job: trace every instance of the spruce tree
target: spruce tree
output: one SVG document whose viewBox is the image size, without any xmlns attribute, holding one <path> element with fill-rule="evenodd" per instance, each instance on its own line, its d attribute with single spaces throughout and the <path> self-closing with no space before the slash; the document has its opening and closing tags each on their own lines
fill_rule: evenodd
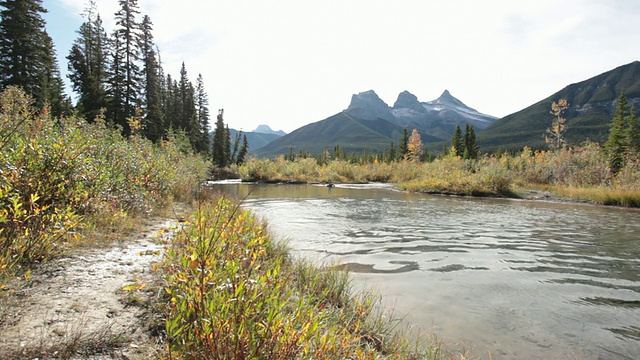
<svg viewBox="0 0 640 360">
<path fill-rule="evenodd" d="M 170 74 L 168 74 L 166 80 L 166 90 L 165 109 L 164 113 L 165 119 L 165 127 L 168 127 L 174 130 L 179 130 L 181 129 L 179 120 L 182 107 L 182 102 L 179 89 L 176 80 L 172 78 Z"/>
<path fill-rule="evenodd" d="M 77 31 L 78 37 L 74 42 L 67 58 L 68 62 L 69 78 L 74 90 L 79 96 L 76 109 L 87 121 L 93 121 L 103 108 L 107 107 L 106 96 L 106 63 L 108 47 L 108 38 L 104 29 L 94 1 L 91 1 L 89 7 L 85 12 L 86 20 Z"/>
<path fill-rule="evenodd" d="M 44 71 L 42 79 L 43 79 L 42 88 L 42 103 L 50 108 L 51 112 L 54 116 L 61 116 L 70 113 L 72 110 L 71 100 L 64 94 L 64 84 L 61 77 L 52 39 L 45 30 L 43 37 L 46 49 L 45 56 L 43 60 L 43 64 L 52 64 L 49 66 L 43 66 Z"/>
<path fill-rule="evenodd" d="M 388 152 L 388 162 L 391 162 L 396 160 L 397 158 L 397 152 L 395 146 L 393 142 L 391 142 L 390 145 Z"/>
<path fill-rule="evenodd" d="M 200 139 L 201 128 L 197 118 L 195 99 L 195 90 L 188 77 L 185 64 L 183 61 L 180 73 L 180 80 L 178 84 L 178 93 L 180 105 L 179 112 L 179 116 L 177 120 L 177 128 L 183 130 L 189 139 L 192 146 L 195 150 Z"/>
<path fill-rule="evenodd" d="M 237 132 L 235 138 L 233 142 L 233 149 L 231 153 L 230 159 L 230 163 L 235 163 L 237 162 L 237 158 L 239 151 L 240 147 L 240 143 L 243 135 L 241 130 Z"/>
<path fill-rule="evenodd" d="M 136 19 L 140 12 L 138 8 L 137 0 L 119 0 L 120 8 L 115 14 L 116 27 L 112 37 L 113 44 L 111 69 L 112 75 L 110 80 L 111 112 L 115 123 L 122 126 L 124 135 L 130 134 L 128 119 L 136 115 L 136 110 L 141 106 L 141 92 L 142 88 L 141 73 L 139 62 L 141 58 L 140 42 L 141 36 L 140 25 Z"/>
<path fill-rule="evenodd" d="M 63 85 L 56 59 L 54 46 L 51 38 L 45 30 L 45 22 L 41 14 L 46 13 L 41 0 L 5 0 L 0 2 L 0 15 L 2 19 L 0 23 L 0 91 L 10 86 L 18 86 L 34 98 L 38 106 L 50 105 L 53 112 L 57 115 L 68 108 L 69 102 L 63 91 Z"/>
<path fill-rule="evenodd" d="M 463 141 L 465 150 L 464 149 L 463 158 L 466 159 L 477 159 L 479 155 L 479 149 L 476 138 L 475 134 L 474 127 L 468 124 L 466 126 L 465 133 Z"/>
<path fill-rule="evenodd" d="M 244 135 L 243 136 L 243 142 L 237 157 L 236 162 L 237 165 L 240 165 L 244 163 L 248 152 L 248 148 L 249 146 L 246 134 Z"/>
<path fill-rule="evenodd" d="M 215 128 L 212 146 L 212 159 L 213 165 L 222 168 L 228 166 L 228 147 L 226 137 L 226 133 L 225 126 L 223 118 L 224 110 L 220 109 L 218 114 Z"/>
<path fill-rule="evenodd" d="M 464 145 L 462 137 L 462 132 L 461 128 L 459 124 L 457 124 L 451 141 L 451 145 L 452 149 L 455 149 L 455 156 L 462 157 L 464 153 Z"/>
<path fill-rule="evenodd" d="M 409 137 L 407 129 L 405 129 L 407 128 L 403 129 L 403 134 L 399 147 L 397 156 L 402 159 L 404 159 L 408 151 L 408 145 Z"/>
<path fill-rule="evenodd" d="M 639 120 L 636 115 L 635 108 L 632 104 L 630 111 L 627 122 L 626 140 L 627 146 L 627 154 L 631 157 L 639 158 L 640 154 L 640 124 Z"/>
<path fill-rule="evenodd" d="M 614 110 L 612 122 L 610 126 L 610 133 L 607 141 L 604 146 L 607 152 L 609 166 L 610 170 L 614 175 L 620 171 L 624 167 L 625 159 L 625 155 L 628 146 L 626 132 L 628 129 L 628 123 L 627 100 L 623 90 L 618 99 Z"/>
<path fill-rule="evenodd" d="M 225 148 L 226 164 L 228 165 L 233 163 L 235 159 L 232 159 L 231 148 L 231 137 L 230 130 L 227 123 L 226 125 L 225 123 L 225 128 L 224 133 L 225 137 L 224 140 L 225 144 Z"/>
<path fill-rule="evenodd" d="M 142 71 L 143 76 L 144 108 L 144 132 L 146 137 L 155 142 L 161 139 L 164 133 L 164 115 L 162 111 L 161 87 L 161 74 L 160 65 L 157 58 L 155 45 L 152 33 L 153 29 L 153 25 L 149 16 L 145 15 L 142 20 L 141 27 L 140 47 L 143 66 Z"/>
<path fill-rule="evenodd" d="M 196 88 L 195 101 L 197 122 L 199 125 L 200 136 L 196 148 L 197 151 L 203 153 L 207 153 L 210 147 L 209 124 L 210 118 L 208 104 L 208 98 L 204 86 L 203 78 L 201 74 L 199 74 L 196 83 Z"/>
</svg>

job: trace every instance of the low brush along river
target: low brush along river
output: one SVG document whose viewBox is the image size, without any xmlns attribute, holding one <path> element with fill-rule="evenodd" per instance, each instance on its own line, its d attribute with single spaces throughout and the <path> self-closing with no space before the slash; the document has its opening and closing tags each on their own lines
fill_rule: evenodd
<svg viewBox="0 0 640 360">
<path fill-rule="evenodd" d="M 462 344 L 475 357 L 490 359 L 640 359 L 640 211 L 593 206 L 498 199 L 484 199 L 427 195 L 398 192 L 385 185 L 338 186 L 333 188 L 310 185 L 256 185 L 233 183 L 211 184 L 213 189 L 245 199 L 244 206 L 268 221 L 271 231 L 288 241 L 294 255 L 348 267 L 355 288 L 377 290 L 384 306 L 417 330 L 435 334 L 447 344 Z"/>
</svg>

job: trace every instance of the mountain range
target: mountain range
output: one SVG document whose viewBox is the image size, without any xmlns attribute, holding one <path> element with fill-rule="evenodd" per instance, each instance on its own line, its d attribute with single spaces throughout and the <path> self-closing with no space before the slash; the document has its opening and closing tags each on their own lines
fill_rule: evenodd
<svg viewBox="0 0 640 360">
<path fill-rule="evenodd" d="M 446 89 L 440 97 L 432 101 L 420 102 L 416 96 L 407 91 L 400 93 L 393 107 L 388 106 L 372 89 L 352 96 L 349 106 L 344 110 L 324 120 L 306 125 L 285 136 L 277 139 L 254 152 L 258 156 L 268 157 L 289 152 L 292 148 L 295 153 L 301 150 L 318 154 L 326 149 L 331 150 L 338 144 L 347 153 L 355 152 L 360 153 L 366 149 L 381 152 L 387 150 L 392 142 L 398 144 L 405 128 L 411 130 L 415 128 L 420 132 L 424 143 L 445 141 L 450 139 L 457 125 L 473 124 L 476 129 L 484 129 L 498 118 L 483 114 L 469 107 L 451 95 Z"/>
<path fill-rule="evenodd" d="M 508 150 L 518 150 L 525 146 L 536 148 L 545 148 L 543 134 L 554 119 L 550 112 L 552 102 L 566 99 L 571 106 L 564 113 L 567 126 L 566 138 L 569 145 L 577 145 L 587 139 L 601 143 L 607 140 L 613 110 L 616 100 L 624 89 L 629 104 L 640 105 L 640 62 L 634 61 L 581 82 L 572 84 L 528 107 L 500 119 L 479 112 L 469 107 L 445 90 L 439 98 L 426 102 L 419 102 L 416 96 L 407 91 L 400 93 L 393 107 L 389 106 L 372 90 L 353 95 L 349 106 L 344 110 L 323 120 L 306 125 L 286 135 L 279 137 L 260 148 L 252 145 L 253 153 L 258 156 L 269 157 L 287 153 L 291 150 L 319 153 L 327 149 L 331 151 L 338 144 L 346 153 L 361 153 L 365 150 L 382 152 L 389 148 L 391 142 L 398 144 L 404 129 L 417 129 L 429 151 L 439 151 L 449 143 L 456 125 L 473 125 L 476 131 L 477 141 L 483 151 Z"/>
</svg>

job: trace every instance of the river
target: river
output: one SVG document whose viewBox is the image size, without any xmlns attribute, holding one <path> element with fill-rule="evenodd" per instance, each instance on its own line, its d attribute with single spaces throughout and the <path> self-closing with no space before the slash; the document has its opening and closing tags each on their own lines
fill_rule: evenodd
<svg viewBox="0 0 640 360">
<path fill-rule="evenodd" d="M 582 205 L 496 199 L 484 199 L 415 194 L 394 191 L 387 185 L 358 185 L 329 187 L 309 185 L 256 185 L 227 183 L 210 185 L 215 189 L 244 199 L 244 206 L 267 220 L 275 235 L 287 240 L 295 255 L 349 267 L 355 287 L 376 290 L 380 295 L 384 305 L 417 329 L 435 333 L 447 343 L 461 344 L 476 357 L 490 359 L 640 359 L 640 211 Z"/>
</svg>

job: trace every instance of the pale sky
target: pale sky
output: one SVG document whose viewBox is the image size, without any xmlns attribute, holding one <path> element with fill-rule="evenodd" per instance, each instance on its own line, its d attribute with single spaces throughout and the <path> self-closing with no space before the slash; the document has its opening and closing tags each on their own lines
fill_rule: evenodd
<svg viewBox="0 0 640 360">
<path fill-rule="evenodd" d="M 422 101 L 434 100 L 446 89 L 463 102 L 481 112 L 499 117 L 521 110 L 570 84 L 584 80 L 614 68 L 640 59 L 640 1 L 636 0 L 433 1 L 419 0 L 139 0 L 140 13 L 149 15 L 154 23 L 154 37 L 160 49 L 165 72 L 177 76 L 183 60 L 193 83 L 199 72 L 203 75 L 213 119 L 220 108 L 225 108 L 225 122 L 232 128 L 250 131 L 262 124 L 287 132 L 334 115 L 347 107 L 353 94 L 373 89 L 391 107 L 401 91 L 408 90 Z M 65 71 L 70 46 L 83 19 L 80 15 L 87 0 L 44 0 L 48 30 L 55 42 L 61 70 Z M 109 34 L 113 25 L 113 15 L 118 9 L 118 0 L 96 0 Z"/>
</svg>

